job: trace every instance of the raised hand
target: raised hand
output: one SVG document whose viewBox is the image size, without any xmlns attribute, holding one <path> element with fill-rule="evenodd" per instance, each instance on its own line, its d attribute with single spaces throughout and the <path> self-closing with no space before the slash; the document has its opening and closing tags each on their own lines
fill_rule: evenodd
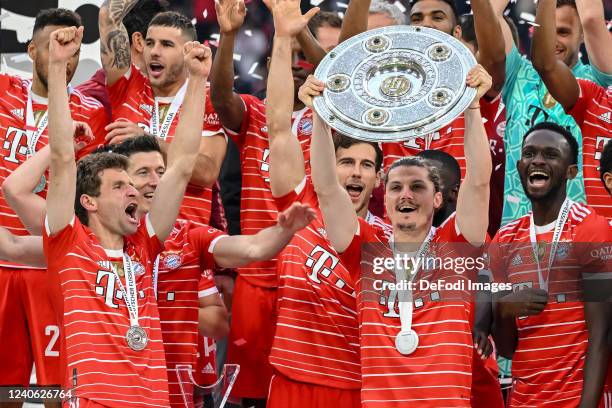
<svg viewBox="0 0 612 408">
<path fill-rule="evenodd" d="M 80 48 L 83 35 L 83 26 L 77 27 L 71 26 L 73 27 L 66 27 L 53 31 L 50 36 L 49 49 L 49 63 L 65 63 L 76 54 L 80 52 Z"/>
<path fill-rule="evenodd" d="M 124 119 L 118 119 L 105 127 L 105 129 L 108 133 L 105 137 L 105 142 L 108 144 L 118 144 L 128 139 L 144 134 L 143 129 L 139 127 L 136 123 L 131 122 Z"/>
<path fill-rule="evenodd" d="M 215 8 L 218 22 L 221 34 L 237 31 L 243 24 L 246 14 L 246 9 L 244 0 L 215 0 Z"/>
<path fill-rule="evenodd" d="M 313 100 L 315 96 L 320 96 L 323 91 L 325 87 L 325 83 L 317 78 L 313 75 L 309 75 L 305 83 L 299 88 L 298 95 L 299 99 L 303 102 L 306 107 L 311 108 L 313 107 Z"/>
<path fill-rule="evenodd" d="M 296 232 L 308 226 L 316 217 L 316 212 L 308 205 L 295 202 L 288 209 L 278 214 L 278 225 L 283 228 L 292 232 Z"/>
<path fill-rule="evenodd" d="M 528 288 L 515 292 L 511 293 L 499 299 L 498 304 L 502 315 L 508 317 L 519 317 L 536 315 L 542 312 L 546 306 L 548 301 L 548 293 L 542 289 Z"/>
<path fill-rule="evenodd" d="M 94 141 L 95 137 L 90 127 L 87 123 L 79 121 L 73 121 L 74 131 L 74 135 L 73 133 L 74 141 L 74 149 L 76 153 Z"/>
<path fill-rule="evenodd" d="M 212 54 L 210 48 L 205 45 L 200 43 L 197 41 L 189 41 L 184 44 L 183 55 L 184 53 L 184 61 L 187 68 L 188 72 L 191 77 L 200 77 L 206 79 L 208 77 L 212 63 Z"/>
<path fill-rule="evenodd" d="M 275 35 L 281 37 L 294 37 L 302 31 L 313 16 L 320 10 L 317 6 L 309 10 L 306 14 L 302 15 L 300 7 L 300 0 L 263 0 L 265 5 L 272 11 L 275 30 Z"/>
<path fill-rule="evenodd" d="M 472 102 L 470 107 L 474 107 L 478 105 L 480 98 L 491 88 L 492 82 L 492 78 L 484 68 L 479 64 L 478 64 L 471 68 L 467 75 L 466 79 L 466 83 L 469 87 L 476 88 L 477 93 Z"/>
</svg>

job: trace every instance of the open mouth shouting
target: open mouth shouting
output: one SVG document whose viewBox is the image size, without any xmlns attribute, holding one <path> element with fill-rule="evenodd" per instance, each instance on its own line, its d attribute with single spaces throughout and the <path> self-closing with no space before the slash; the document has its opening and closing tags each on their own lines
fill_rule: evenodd
<svg viewBox="0 0 612 408">
<path fill-rule="evenodd" d="M 137 211 L 138 207 L 137 203 L 129 203 L 125 209 L 125 212 L 128 217 L 129 222 L 136 225 L 139 223 L 137 215 Z"/>
<path fill-rule="evenodd" d="M 363 185 L 359 183 L 348 183 L 345 188 L 349 195 L 352 201 L 355 202 L 359 199 L 364 189 Z"/>
<path fill-rule="evenodd" d="M 164 65 L 159 62 L 155 61 L 154 61 L 150 63 L 149 62 L 148 70 L 150 75 L 155 78 L 159 78 L 162 74 L 164 69 Z"/>
<path fill-rule="evenodd" d="M 397 212 L 404 214 L 410 214 L 415 211 L 416 211 L 416 206 L 413 205 L 408 203 L 400 203 L 395 208 Z"/>
<path fill-rule="evenodd" d="M 546 186 L 550 179 L 550 175 L 546 171 L 539 169 L 535 169 L 530 171 L 527 178 L 529 186 L 533 188 L 540 189 Z"/>
</svg>

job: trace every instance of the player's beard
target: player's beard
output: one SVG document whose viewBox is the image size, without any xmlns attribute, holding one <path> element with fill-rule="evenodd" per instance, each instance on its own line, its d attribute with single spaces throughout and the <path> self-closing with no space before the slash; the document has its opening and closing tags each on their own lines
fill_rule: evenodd
<svg viewBox="0 0 612 408">
<path fill-rule="evenodd" d="M 44 88 L 48 90 L 48 79 L 43 66 L 42 62 L 38 62 L 41 60 L 37 59 L 35 63 L 35 68 L 36 74 L 39 80 L 44 87 Z"/>
<path fill-rule="evenodd" d="M 167 72 L 165 76 L 159 84 L 155 85 L 157 88 L 164 89 L 171 87 L 176 84 L 180 77 L 184 69 L 184 65 L 182 62 L 179 64 L 173 64 L 166 68 Z"/>
</svg>

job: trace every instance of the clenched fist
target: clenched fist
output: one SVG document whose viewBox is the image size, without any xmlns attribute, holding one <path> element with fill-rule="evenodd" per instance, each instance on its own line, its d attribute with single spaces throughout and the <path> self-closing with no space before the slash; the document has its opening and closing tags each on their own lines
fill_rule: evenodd
<svg viewBox="0 0 612 408">
<path fill-rule="evenodd" d="M 83 35 L 83 26 L 77 27 L 72 26 L 59 29 L 51 33 L 49 45 L 49 63 L 66 63 L 74 56 L 80 52 L 80 48 Z"/>
<path fill-rule="evenodd" d="M 184 53 L 184 61 L 189 74 L 192 77 L 208 78 L 212 63 L 212 53 L 209 47 L 196 41 L 189 41 L 184 44 L 183 55 Z"/>
</svg>

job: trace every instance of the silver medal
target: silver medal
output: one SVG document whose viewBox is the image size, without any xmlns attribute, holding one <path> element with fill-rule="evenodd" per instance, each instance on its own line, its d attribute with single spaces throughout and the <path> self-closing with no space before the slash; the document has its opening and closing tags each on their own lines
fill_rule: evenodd
<svg viewBox="0 0 612 408">
<path fill-rule="evenodd" d="M 40 180 L 33 190 L 33 193 L 37 194 L 41 192 L 45 189 L 46 185 L 46 177 L 43 175 L 42 175 Z"/>
<path fill-rule="evenodd" d="M 419 341 L 417 333 L 411 329 L 408 331 L 400 331 L 396 337 L 395 341 L 396 349 L 403 355 L 409 355 L 413 353 L 417 349 Z"/>
<path fill-rule="evenodd" d="M 128 330 L 126 334 L 126 339 L 128 344 L 131 349 L 135 351 L 139 351 L 143 350 L 146 346 L 148 342 L 147 335 L 144 329 L 139 326 L 131 326 Z"/>
</svg>

